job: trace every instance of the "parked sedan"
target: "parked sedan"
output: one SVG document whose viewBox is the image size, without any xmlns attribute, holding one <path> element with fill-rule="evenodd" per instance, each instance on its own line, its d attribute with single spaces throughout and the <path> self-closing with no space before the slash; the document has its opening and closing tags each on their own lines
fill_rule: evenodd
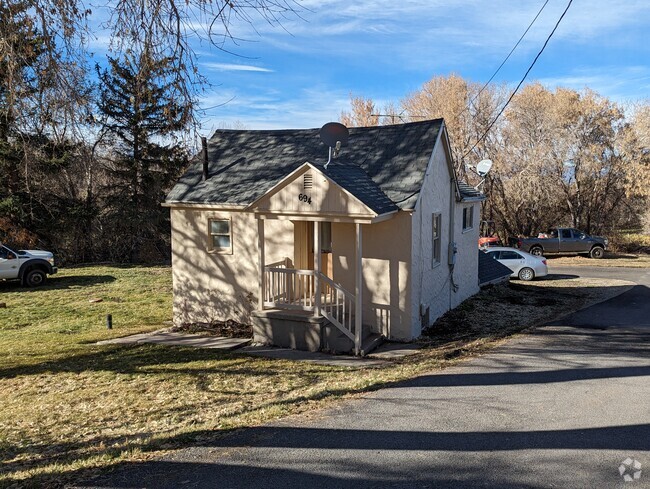
<svg viewBox="0 0 650 489">
<path fill-rule="evenodd" d="M 546 259 L 542 256 L 534 256 L 530 254 L 513 248 L 505 247 L 492 247 L 485 250 L 487 254 L 512 270 L 512 277 L 517 277 L 522 280 L 529 281 L 537 277 L 542 277 L 548 274 Z"/>
</svg>

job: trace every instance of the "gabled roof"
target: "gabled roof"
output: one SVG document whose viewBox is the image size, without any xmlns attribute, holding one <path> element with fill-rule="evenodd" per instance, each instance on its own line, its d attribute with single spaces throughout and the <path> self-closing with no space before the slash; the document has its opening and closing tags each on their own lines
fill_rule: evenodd
<svg viewBox="0 0 650 489">
<path fill-rule="evenodd" d="M 428 164 L 443 124 L 442 118 L 428 121 L 386 126 L 351 128 L 348 145 L 342 148 L 338 159 L 333 160 L 326 170 L 322 167 L 328 160 L 328 147 L 320 140 L 319 129 L 278 130 L 217 130 L 208 143 L 209 179 L 202 181 L 202 159 L 197 157 L 166 198 L 166 203 L 216 204 L 242 206 L 249 205 L 306 162 L 314 165 L 373 209 L 413 209 L 421 189 Z"/>
</svg>

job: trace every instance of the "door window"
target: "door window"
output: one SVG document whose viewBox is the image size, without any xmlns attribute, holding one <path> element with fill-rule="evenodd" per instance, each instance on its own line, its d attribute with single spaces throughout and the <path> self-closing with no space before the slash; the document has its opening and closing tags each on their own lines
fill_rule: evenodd
<svg viewBox="0 0 650 489">
<path fill-rule="evenodd" d="M 571 230 L 569 229 L 562 229 L 561 231 L 561 235 L 562 239 L 571 239 L 572 237 Z"/>
</svg>

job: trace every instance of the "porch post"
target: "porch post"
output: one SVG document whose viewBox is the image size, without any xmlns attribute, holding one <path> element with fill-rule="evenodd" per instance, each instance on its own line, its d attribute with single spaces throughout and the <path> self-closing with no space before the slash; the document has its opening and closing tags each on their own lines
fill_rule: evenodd
<svg viewBox="0 0 650 489">
<path fill-rule="evenodd" d="M 320 223 L 317 221 L 314 222 L 314 267 L 315 271 L 314 276 L 314 290 L 315 294 L 314 315 L 316 317 L 320 317 L 321 301 L 321 284 L 319 276 L 321 265 L 321 251 L 320 228 Z"/>
<path fill-rule="evenodd" d="M 259 310 L 264 310 L 264 300 L 266 287 L 265 280 L 265 239 L 264 235 L 265 225 L 264 219 L 258 217 L 257 224 L 258 222 L 258 255 L 259 277 L 258 295 L 259 299 Z"/>
<path fill-rule="evenodd" d="M 362 336 L 362 282 L 363 278 L 362 271 L 362 225 L 358 223 L 356 225 L 356 254 L 355 277 L 355 352 L 358 356 L 361 352 Z"/>
</svg>

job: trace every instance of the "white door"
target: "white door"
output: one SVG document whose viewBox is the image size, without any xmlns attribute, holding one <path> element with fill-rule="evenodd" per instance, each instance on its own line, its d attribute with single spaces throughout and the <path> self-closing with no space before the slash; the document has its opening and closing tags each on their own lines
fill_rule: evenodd
<svg viewBox="0 0 650 489">
<path fill-rule="evenodd" d="M 17 278 L 20 265 L 20 262 L 18 258 L 15 254 L 4 247 L 0 247 L 0 279 L 10 279 Z"/>
</svg>

